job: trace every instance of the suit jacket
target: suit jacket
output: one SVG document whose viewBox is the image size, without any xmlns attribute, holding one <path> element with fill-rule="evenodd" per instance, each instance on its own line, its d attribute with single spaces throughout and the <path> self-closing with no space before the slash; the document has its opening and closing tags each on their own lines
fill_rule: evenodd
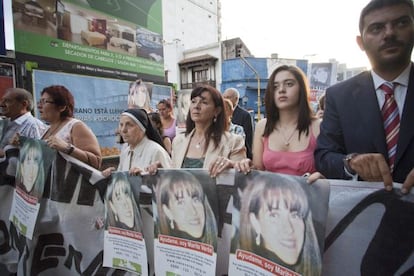
<svg viewBox="0 0 414 276">
<path fill-rule="evenodd" d="M 232 119 L 232 123 L 240 125 L 244 128 L 245 136 L 246 134 L 245 140 L 245 144 L 247 152 L 247 157 L 251 159 L 252 159 L 252 152 L 253 130 L 253 121 L 251 116 L 249 112 L 246 110 L 242 108 L 237 105 L 233 113 Z"/>
<path fill-rule="evenodd" d="M 223 156 L 233 161 L 239 161 L 244 158 L 246 158 L 246 151 L 244 143 L 244 140 L 242 136 L 227 132 L 222 135 L 219 146 L 214 150 L 214 144 L 211 140 L 210 142 L 205 155 L 204 164 L 203 168 L 208 168 L 209 164 L 217 159 L 218 156 Z M 184 159 L 191 139 L 194 133 L 194 129 L 191 133 L 186 136 L 184 133 L 177 134 L 173 141 L 172 148 L 172 158 L 173 168 L 181 168 Z"/>
<path fill-rule="evenodd" d="M 381 153 L 388 161 L 388 155 L 381 111 L 376 95 L 372 77 L 370 72 L 364 72 L 354 77 L 326 89 L 326 105 L 320 133 L 317 140 L 317 147 L 315 151 L 315 161 L 317 170 L 329 178 L 348 178 L 344 171 L 343 159 L 346 154 L 353 153 Z M 400 130 L 395 163 L 394 164 L 393 181 L 403 183 L 408 174 L 414 167 L 414 127 L 413 123 L 414 113 L 414 67 L 412 64 L 406 97 L 400 122 Z"/>
</svg>

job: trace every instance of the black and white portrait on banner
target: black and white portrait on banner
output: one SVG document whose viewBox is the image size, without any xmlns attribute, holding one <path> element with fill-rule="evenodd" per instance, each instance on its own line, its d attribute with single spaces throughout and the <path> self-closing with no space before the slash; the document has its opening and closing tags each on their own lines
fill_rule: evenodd
<svg viewBox="0 0 414 276">
<path fill-rule="evenodd" d="M 202 271 L 202 275 L 213 275 L 216 270 L 217 243 L 218 233 L 217 223 L 218 219 L 218 206 L 215 180 L 211 178 L 206 170 L 187 170 L 179 169 L 177 170 L 159 170 L 158 175 L 158 180 L 154 188 L 155 195 L 153 208 L 156 234 L 154 237 L 155 273 L 161 275 L 166 273 L 193 274 L 198 271 Z"/>
<path fill-rule="evenodd" d="M 142 233 L 143 225 L 138 205 L 141 182 L 141 177 L 137 176 L 129 176 L 127 172 L 116 172 L 111 175 L 111 179 L 106 189 L 104 200 L 105 200 L 105 217 L 106 223 L 104 239 L 104 266 L 112 267 L 118 269 L 129 271 L 143 275 L 147 275 L 148 273 L 145 241 Z"/>
<path fill-rule="evenodd" d="M 310 73 L 310 85 L 311 89 L 317 89 L 321 90 L 325 89 L 332 84 L 331 81 L 332 76 L 333 72 L 333 64 L 331 63 L 313 63 L 311 64 Z"/>
<path fill-rule="evenodd" d="M 322 268 L 322 253 L 329 195 L 329 187 L 326 182 L 316 183 L 309 185 L 305 178 L 267 172 L 253 171 L 247 175 L 236 174 L 235 184 L 237 193 L 235 196 L 232 221 L 235 229 L 232 241 L 229 269 L 229 275 L 238 275 L 242 273 L 276 274 L 277 275 L 285 273 L 295 275 L 320 275 Z"/>
</svg>

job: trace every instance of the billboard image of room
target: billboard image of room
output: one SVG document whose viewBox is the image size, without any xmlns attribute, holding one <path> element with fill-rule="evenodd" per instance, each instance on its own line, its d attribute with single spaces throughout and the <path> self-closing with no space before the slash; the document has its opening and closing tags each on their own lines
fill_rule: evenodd
<svg viewBox="0 0 414 276">
<path fill-rule="evenodd" d="M 157 76 L 163 76 L 162 15 L 161 0 L 149 0 L 145 1 L 133 0 L 104 1 L 90 0 L 39 0 L 35 1 L 13 0 L 12 6 L 15 36 L 15 45 L 16 55 L 20 53 L 57 59 L 72 62 Z"/>
</svg>

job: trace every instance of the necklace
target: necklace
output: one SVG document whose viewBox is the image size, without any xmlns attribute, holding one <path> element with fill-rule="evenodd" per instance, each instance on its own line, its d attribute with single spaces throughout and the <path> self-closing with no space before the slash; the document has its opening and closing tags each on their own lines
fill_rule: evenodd
<svg viewBox="0 0 414 276">
<path fill-rule="evenodd" d="M 197 142 L 195 142 L 195 147 L 198 151 L 199 150 L 203 147 L 202 146 L 204 143 L 205 138 L 204 137 Z"/>
<path fill-rule="evenodd" d="M 291 140 L 293 136 L 296 131 L 296 128 L 294 128 L 290 135 L 289 135 L 287 139 L 283 131 L 282 132 L 282 128 L 281 127 L 279 132 L 283 135 L 282 136 L 284 141 L 284 145 L 287 146 L 291 145 L 290 144 L 290 140 Z"/>
<path fill-rule="evenodd" d="M 61 126 L 65 121 L 60 121 L 58 125 L 52 129 L 53 128 L 49 128 L 45 134 L 44 136 L 46 136 L 43 138 L 47 138 L 53 135 L 59 130 Z"/>
</svg>

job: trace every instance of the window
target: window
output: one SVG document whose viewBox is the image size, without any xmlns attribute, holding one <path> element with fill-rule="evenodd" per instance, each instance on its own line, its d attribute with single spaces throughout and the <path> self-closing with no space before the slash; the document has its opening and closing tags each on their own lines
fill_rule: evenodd
<svg viewBox="0 0 414 276">
<path fill-rule="evenodd" d="M 193 71 L 193 82 L 200 82 L 207 81 L 209 79 L 208 76 L 208 68 L 194 68 Z"/>
</svg>

